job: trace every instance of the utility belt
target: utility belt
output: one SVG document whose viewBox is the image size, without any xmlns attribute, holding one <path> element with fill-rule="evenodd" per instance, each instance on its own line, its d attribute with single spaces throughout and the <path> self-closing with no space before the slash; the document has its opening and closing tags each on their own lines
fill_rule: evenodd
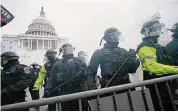
<svg viewBox="0 0 178 112">
<path fill-rule="evenodd" d="M 120 75 L 119 77 L 119 75 L 115 77 L 114 78 L 110 83 L 108 86 L 108 87 L 111 86 L 122 85 L 123 84 L 130 83 L 129 75 Z M 100 79 L 101 88 L 103 88 L 107 85 L 110 80 L 111 80 L 112 76 L 102 76 L 101 81 Z"/>
</svg>

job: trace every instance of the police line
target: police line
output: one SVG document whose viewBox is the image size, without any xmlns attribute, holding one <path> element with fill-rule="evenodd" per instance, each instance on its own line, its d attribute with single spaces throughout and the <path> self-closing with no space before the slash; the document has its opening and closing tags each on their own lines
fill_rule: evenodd
<svg viewBox="0 0 178 112">
<path fill-rule="evenodd" d="M 1 110 L 11 110 L 22 109 L 26 109 L 34 107 L 46 105 L 51 104 L 64 102 L 73 100 L 85 98 L 95 96 L 104 94 L 109 93 L 110 93 L 123 90 L 132 88 L 137 87 L 141 87 L 147 85 L 155 84 L 157 83 L 166 82 L 172 80 L 178 79 L 178 74 L 176 75 L 168 76 L 160 78 L 153 79 L 149 80 L 141 81 L 135 83 L 131 83 L 122 85 L 116 86 L 105 88 L 94 90 L 87 91 L 83 92 L 76 93 L 65 95 L 53 97 L 40 99 L 41 100 L 35 100 L 27 102 L 13 104 L 2 106 L 1 105 Z"/>
</svg>

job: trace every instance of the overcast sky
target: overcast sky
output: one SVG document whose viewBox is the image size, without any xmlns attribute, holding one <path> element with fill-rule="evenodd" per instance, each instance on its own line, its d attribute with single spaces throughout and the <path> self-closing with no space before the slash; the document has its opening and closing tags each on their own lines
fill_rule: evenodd
<svg viewBox="0 0 178 112">
<path fill-rule="evenodd" d="M 2 28 L 1 33 L 4 34 L 15 34 L 24 33 L 28 30 L 28 26 L 32 21 L 32 20 L 39 16 L 40 9 L 41 10 L 42 5 L 46 14 L 47 19 L 51 22 L 56 30 L 56 33 L 61 37 L 68 37 L 71 43 L 75 46 L 77 50 L 84 50 L 88 53 L 90 57 L 94 50 L 98 48 L 100 40 L 103 36 L 104 30 L 109 27 L 115 27 L 119 29 L 122 33 L 124 40 L 120 42 L 120 46 L 127 48 L 136 48 L 141 41 L 142 35 L 140 35 L 140 29 L 143 23 L 152 15 L 157 12 L 160 12 L 163 21 L 166 26 L 170 28 L 178 19 L 178 0 L 1 0 L 1 4 L 12 13 L 16 17 L 13 21 L 6 26 Z"/>
</svg>

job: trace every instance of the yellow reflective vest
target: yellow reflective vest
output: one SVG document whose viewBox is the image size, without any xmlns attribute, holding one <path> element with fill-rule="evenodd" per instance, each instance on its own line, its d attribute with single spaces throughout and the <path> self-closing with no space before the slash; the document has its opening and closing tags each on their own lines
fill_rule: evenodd
<svg viewBox="0 0 178 112">
<path fill-rule="evenodd" d="M 47 73 L 47 71 L 44 65 L 43 65 L 39 73 L 39 75 L 34 85 L 34 90 L 35 90 L 39 91 L 41 86 L 42 85 L 44 80 L 45 80 Z"/>
<path fill-rule="evenodd" d="M 145 43 L 145 46 L 143 41 L 140 45 L 140 48 L 137 49 L 138 56 L 139 56 L 141 61 L 143 70 L 144 70 L 156 75 L 172 74 L 177 74 L 178 72 L 178 67 L 175 66 L 165 65 L 157 62 L 156 48 L 152 47 L 154 46 L 148 45 L 148 41 L 146 45 Z"/>
</svg>

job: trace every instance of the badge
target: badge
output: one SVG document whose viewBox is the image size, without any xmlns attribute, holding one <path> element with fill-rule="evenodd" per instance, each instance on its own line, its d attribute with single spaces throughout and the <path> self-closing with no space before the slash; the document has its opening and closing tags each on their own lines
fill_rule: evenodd
<svg viewBox="0 0 178 112">
<path fill-rule="evenodd" d="M 30 72 L 30 71 L 29 67 L 24 67 L 24 73 L 29 74 Z"/>
</svg>

